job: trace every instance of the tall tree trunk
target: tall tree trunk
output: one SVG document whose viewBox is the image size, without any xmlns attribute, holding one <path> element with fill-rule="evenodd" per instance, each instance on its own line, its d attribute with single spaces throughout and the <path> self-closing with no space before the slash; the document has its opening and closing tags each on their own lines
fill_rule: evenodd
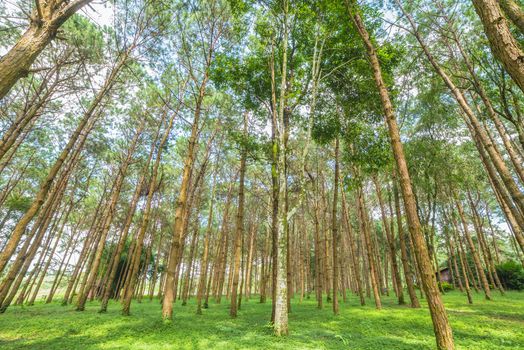
<svg viewBox="0 0 524 350">
<path fill-rule="evenodd" d="M 473 80 L 474 87 L 484 104 L 487 110 L 487 114 L 493 122 L 503 142 L 503 144 L 509 156 L 514 169 L 521 181 L 524 181 L 524 169 L 522 165 L 522 158 L 508 134 L 504 125 L 500 120 L 483 86 L 476 73 L 473 65 L 470 60 L 469 56 L 465 51 L 461 43 L 460 39 L 452 25 L 452 20 L 447 19 L 450 24 L 450 30 L 452 33 L 453 38 L 464 60 L 464 62 Z M 476 109 L 480 111 L 478 105 Z"/>
<path fill-rule="evenodd" d="M 322 248 L 320 236 L 320 212 L 319 203 L 320 201 L 318 197 L 318 183 L 319 179 L 318 175 L 315 182 L 314 214 L 314 232 L 315 248 L 314 252 L 315 256 L 315 271 L 316 275 L 315 278 L 317 305 L 318 310 L 323 308 L 323 286 L 324 282 L 323 263 L 323 257 Z"/>
<path fill-rule="evenodd" d="M 186 157 L 184 163 L 182 178 L 179 195 L 176 203 L 172 242 L 169 252 L 168 267 L 167 265 L 164 296 L 162 304 L 162 318 L 165 320 L 172 320 L 174 293 L 174 287 L 176 270 L 179 256 L 178 255 L 181 244 L 181 240 L 184 234 L 183 230 L 184 224 L 184 217 L 186 213 L 188 199 L 189 181 L 193 166 L 197 144 L 199 125 L 199 121 L 201 114 L 201 109 L 206 89 L 206 85 L 208 77 L 206 72 L 204 79 L 201 83 L 195 109 L 192 127 Z"/>
<path fill-rule="evenodd" d="M 190 291 L 190 283 L 191 273 L 194 263 L 195 258 L 194 254 L 195 250 L 198 245 L 198 239 L 200 231 L 200 225 L 198 216 L 198 212 L 200 208 L 200 193 L 199 193 L 196 200 L 197 204 L 195 207 L 196 210 L 193 234 L 191 240 L 190 248 L 188 257 L 187 262 L 186 274 L 184 278 L 182 294 L 182 306 L 187 305 L 187 301 L 189 297 Z"/>
<path fill-rule="evenodd" d="M 512 0 L 500 0 L 499 2 L 500 6 L 504 12 L 507 16 L 520 31 L 524 35 L 524 12 L 516 1 Z"/>
<path fill-rule="evenodd" d="M 49 2 L 44 2 L 40 0 L 35 0 L 37 6 L 37 10 L 33 11 L 30 17 L 30 26 L 14 46 L 4 55 L 0 59 L 0 101 L 4 97 L 19 79 L 28 75 L 32 64 L 50 41 L 54 39 L 58 30 L 63 23 L 76 12 L 84 6 L 90 3 L 93 0 L 77 0 L 71 1 L 61 0 Z"/>
<path fill-rule="evenodd" d="M 385 233 L 389 248 L 391 262 L 392 268 L 393 281 L 397 295 L 399 305 L 405 304 L 404 299 L 400 277 L 396 257 L 396 252 L 394 240 L 394 232 L 390 231 L 391 226 L 388 223 L 386 215 L 385 207 L 381 191 L 380 185 L 377 178 L 373 177 L 372 179 L 375 185 L 377 196 L 379 201 L 379 205 L 381 210 L 381 215 Z M 390 206 L 390 211 L 392 214 L 391 202 L 391 198 L 389 202 Z"/>
<path fill-rule="evenodd" d="M 338 231 L 337 204 L 338 200 L 339 172 L 339 138 L 337 135 L 335 142 L 335 167 L 334 171 L 333 194 L 332 215 L 331 219 L 332 239 L 333 276 L 333 312 L 335 315 L 339 315 L 338 292 L 338 282 L 339 278 L 338 263 L 338 256 L 337 252 L 340 239 Z"/>
<path fill-rule="evenodd" d="M 484 231 L 477 208 L 469 191 L 467 194 L 472 214 L 474 226 L 476 232 L 480 247 L 483 252 L 483 256 L 490 276 L 491 284 L 495 286 L 500 291 L 501 295 L 504 295 L 504 289 L 501 283 L 494 265 L 493 258 L 485 237 Z"/>
<path fill-rule="evenodd" d="M 371 283 L 376 309 L 382 309 L 380 294 L 379 280 L 377 271 L 377 267 L 375 259 L 370 229 L 368 222 L 368 217 L 365 199 L 364 198 L 364 191 L 361 184 L 358 189 L 357 193 L 358 199 L 358 207 L 360 223 L 360 227 L 364 240 L 365 247 L 367 254 L 367 266 L 369 270 L 369 278 Z"/>
<path fill-rule="evenodd" d="M 504 66 L 506 70 L 518 86 L 524 93 L 524 55 L 518 43 L 511 33 L 507 21 L 502 12 L 498 1 L 494 0 L 471 0 L 483 25 L 485 33 L 489 40 L 491 49 L 494 55 Z"/>
<path fill-rule="evenodd" d="M 432 318 L 438 349 L 454 349 L 454 344 L 452 332 L 442 300 L 440 295 L 427 248 L 421 229 L 414 198 L 408 169 L 400 137 L 399 129 L 397 124 L 388 92 L 383 79 L 377 54 L 366 29 L 356 9 L 350 7 L 350 14 L 365 45 L 370 61 L 374 76 L 383 106 L 399 178 L 410 232 L 415 246 L 415 251 L 421 272 L 421 281 L 428 300 L 428 304 Z"/>
<path fill-rule="evenodd" d="M 230 315 L 233 319 L 237 317 L 238 300 L 237 299 L 239 279 L 240 277 L 240 262 L 242 253 L 241 248 L 242 237 L 244 234 L 244 182 L 246 169 L 247 153 L 247 148 L 244 144 L 242 147 L 240 162 L 239 178 L 238 197 L 238 205 L 236 219 L 236 229 L 233 248 L 234 250 L 233 267 L 233 279 L 231 289 L 231 298 Z M 248 138 L 248 123 L 247 114 L 244 112 L 244 121 L 243 134 L 244 138 Z"/>
<path fill-rule="evenodd" d="M 462 205 L 457 197 L 455 197 L 455 203 L 462 223 L 463 231 L 471 253 L 476 268 L 478 272 L 484 293 L 487 300 L 491 300 L 491 293 L 488 282 L 477 251 L 469 231 Z"/>
<path fill-rule="evenodd" d="M 278 177 L 279 187 L 278 227 L 276 231 L 277 251 L 277 256 L 276 263 L 273 267 L 276 271 L 276 275 L 275 284 L 273 285 L 275 298 L 274 303 L 275 304 L 274 331 L 276 336 L 288 335 L 288 301 L 287 278 L 287 237 L 289 233 L 289 221 L 286 202 L 288 187 L 285 171 L 287 155 L 287 136 L 288 128 L 285 121 L 286 107 L 287 76 L 288 16 L 288 12 L 289 4 L 288 0 L 284 0 L 283 7 L 283 22 L 282 55 L 281 80 L 278 114 L 278 126 L 279 124 L 277 149 L 278 159 L 276 171 Z M 276 85 L 274 81 L 274 64 L 272 70 L 272 85 L 275 96 L 276 93 Z"/>
<path fill-rule="evenodd" d="M 137 234 L 135 241 L 135 246 L 134 257 L 129 268 L 129 283 L 122 301 L 122 315 L 129 315 L 132 297 L 134 288 L 137 281 L 139 269 L 140 259 L 142 253 L 144 238 L 150 222 L 151 218 L 152 203 L 158 179 L 158 172 L 162 157 L 163 148 L 167 141 L 173 125 L 177 112 L 173 113 L 172 116 L 167 119 L 167 108 L 161 122 L 168 120 L 162 138 L 158 144 L 155 162 L 153 166 L 145 207 L 143 213 L 141 225 Z"/>
<path fill-rule="evenodd" d="M 457 251 L 458 249 L 460 263 L 466 291 L 467 296 L 469 305 L 473 303 L 470 287 L 469 280 L 466 267 L 467 262 L 466 258 L 461 239 L 460 240 L 458 226 L 454 217 L 452 213 L 452 222 L 454 227 L 453 231 L 455 240 L 457 244 Z"/>
<path fill-rule="evenodd" d="M 250 236 L 248 246 L 247 263 L 245 277 L 245 290 L 246 302 L 251 298 L 252 277 L 253 259 L 255 251 L 254 252 L 256 241 L 256 236 L 258 228 L 258 224 L 254 222 L 251 229 Z"/>
<path fill-rule="evenodd" d="M 365 304 L 364 292 L 362 286 L 362 281 L 359 267 L 360 267 L 359 261 L 357 253 L 357 249 L 356 240 L 353 234 L 353 230 L 350 222 L 349 213 L 347 209 L 347 203 L 345 193 L 342 189 L 342 213 L 346 224 L 347 234 L 349 241 L 351 261 L 351 264 L 353 268 L 355 281 L 356 282 L 357 292 L 359 296 L 361 306 L 364 306 Z"/>
<path fill-rule="evenodd" d="M 216 175 L 217 171 L 216 167 L 219 159 L 217 156 L 217 158 L 213 175 L 213 183 L 210 196 L 209 211 L 207 221 L 206 236 L 205 234 L 204 243 L 202 256 L 201 263 L 201 270 L 199 282 L 197 292 L 197 309 L 196 313 L 199 315 L 202 314 L 202 299 L 206 290 L 208 272 L 209 258 L 209 248 L 212 232 L 213 231 L 212 226 L 214 214 L 215 193 L 216 189 Z M 232 189 L 232 186 L 229 187 Z"/>
</svg>

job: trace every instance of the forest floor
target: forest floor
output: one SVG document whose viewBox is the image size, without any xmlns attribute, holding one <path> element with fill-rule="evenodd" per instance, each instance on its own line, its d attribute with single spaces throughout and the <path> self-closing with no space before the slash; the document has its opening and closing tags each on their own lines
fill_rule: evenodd
<svg viewBox="0 0 524 350">
<path fill-rule="evenodd" d="M 255 298 L 243 303 L 237 319 L 231 319 L 228 314 L 228 304 L 224 299 L 221 304 L 211 303 L 200 317 L 195 314 L 196 305 L 193 298 L 186 306 L 175 305 L 175 318 L 172 324 L 164 324 L 160 318 L 160 305 L 157 299 L 132 304 L 132 315 L 128 317 L 121 316 L 119 304 L 111 303 L 106 314 L 98 314 L 98 302 L 89 303 L 84 312 L 76 312 L 73 307 L 63 307 L 57 302 L 46 305 L 40 302 L 31 307 L 10 307 L 6 313 L 0 316 L 0 349 L 209 349 L 377 349 L 381 350 L 398 349 L 435 349 L 434 336 L 429 313 L 426 307 L 415 309 L 396 305 L 393 295 L 384 299 L 382 311 L 375 310 L 372 300 L 367 300 L 368 306 L 360 307 L 356 298 L 352 296 L 347 304 L 341 303 L 340 316 L 333 316 L 330 304 L 325 304 L 324 310 L 318 310 L 313 298 L 299 303 L 298 299 L 293 301 L 290 317 L 290 336 L 281 338 L 273 336 L 267 321 L 271 312 L 271 303 L 261 304 Z M 490 302 L 484 300 L 481 294 L 474 295 L 474 305 L 467 305 L 466 297 L 457 292 L 452 292 L 443 296 L 454 333 L 457 349 L 524 349 L 524 293 L 508 292 L 504 297 L 494 293 L 494 300 Z"/>
</svg>

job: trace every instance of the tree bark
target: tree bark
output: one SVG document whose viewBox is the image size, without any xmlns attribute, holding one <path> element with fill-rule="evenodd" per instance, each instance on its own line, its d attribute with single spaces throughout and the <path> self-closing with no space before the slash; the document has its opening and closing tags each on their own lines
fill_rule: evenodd
<svg viewBox="0 0 524 350">
<path fill-rule="evenodd" d="M 193 166 L 197 144 L 199 121 L 202 104 L 206 89 L 207 73 L 200 87 L 199 93 L 195 110 L 191 133 L 189 140 L 187 155 L 184 162 L 182 178 L 179 195 L 176 203 L 174 224 L 172 241 L 170 249 L 168 264 L 166 272 L 166 278 L 164 296 L 162 306 L 162 318 L 165 320 L 172 320 L 174 293 L 174 286 L 176 270 L 178 261 L 178 254 L 181 243 L 180 241 L 184 233 L 183 230 L 184 225 L 183 218 L 186 211 L 188 198 L 189 182 Z"/>
<path fill-rule="evenodd" d="M 332 239 L 333 240 L 332 245 L 333 271 L 333 302 L 332 306 L 334 315 L 339 315 L 338 292 L 338 283 L 339 279 L 338 262 L 338 256 L 337 252 L 340 239 L 339 240 L 338 225 L 337 210 L 339 178 L 339 139 L 337 135 L 335 142 L 335 166 L 334 173 L 333 192 L 332 215 L 331 219 Z"/>
<path fill-rule="evenodd" d="M 383 79 L 377 54 L 367 31 L 358 13 L 350 8 L 350 14 L 365 45 L 383 106 L 399 178 L 405 206 L 408 225 L 415 247 L 415 251 L 421 272 L 421 281 L 428 300 L 428 304 L 432 318 L 438 349 L 454 349 L 454 344 L 452 332 L 442 300 L 437 285 L 426 244 L 421 230 L 407 165 L 402 144 L 400 140 L 400 134 L 387 89 Z M 349 6 L 349 0 L 345 1 Z"/>
<path fill-rule="evenodd" d="M 365 247 L 367 254 L 367 259 L 369 272 L 369 276 L 375 302 L 376 309 L 380 310 L 382 306 L 380 294 L 379 279 L 378 275 L 370 229 L 368 223 L 368 217 L 365 199 L 364 198 L 364 194 L 362 186 L 360 185 L 357 192 L 358 200 L 358 204 L 360 227 L 364 240 Z"/>
<path fill-rule="evenodd" d="M 524 93 L 524 55 L 518 43 L 511 33 L 507 21 L 502 12 L 498 2 L 495 0 L 471 0 L 483 25 L 485 33 L 489 40 L 491 49 L 495 57 L 502 63 L 506 70 L 518 86 Z"/>
<path fill-rule="evenodd" d="M 231 288 L 231 296 L 230 315 L 233 319 L 237 317 L 238 300 L 237 302 L 238 287 L 240 275 L 240 262 L 242 253 L 241 248 L 242 237 L 244 233 L 244 182 L 246 170 L 247 152 L 247 148 L 244 144 L 242 147 L 240 162 L 239 178 L 238 197 L 238 205 L 236 219 L 236 229 L 233 248 L 234 249 L 233 268 L 233 279 Z M 246 113 L 244 113 L 244 121 L 243 134 L 244 138 L 248 137 L 247 127 L 248 122 Z"/>
<path fill-rule="evenodd" d="M 524 34 L 524 12 L 515 0 L 499 0 L 499 4 L 501 8 L 514 25 L 519 29 L 522 34 Z"/>
<path fill-rule="evenodd" d="M 353 234 L 353 230 L 351 224 L 347 208 L 345 192 L 342 189 L 342 212 L 346 224 L 347 234 L 349 242 L 350 250 L 351 261 L 354 272 L 353 272 L 360 301 L 361 306 L 365 306 L 365 301 L 364 294 L 362 286 L 362 281 L 360 271 L 360 266 L 358 257 L 357 253 L 357 249 L 356 240 Z"/>
<path fill-rule="evenodd" d="M 375 185 L 377 195 L 381 212 L 382 221 L 384 228 L 389 249 L 392 268 L 393 281 L 397 295 L 399 305 L 405 304 L 404 299 L 401 281 L 396 258 L 396 252 L 394 240 L 394 232 L 391 232 L 390 227 L 387 220 L 385 208 L 380 186 L 376 177 L 373 177 L 373 181 Z M 390 210 L 392 213 L 391 202 L 390 202 Z"/>
<path fill-rule="evenodd" d="M 76 12 L 84 6 L 90 3 L 93 0 L 79 0 L 71 1 L 61 0 L 50 2 L 43 2 L 40 0 L 35 0 L 39 6 L 40 11 L 33 11 L 30 17 L 30 23 L 29 27 L 18 41 L 4 56 L 0 57 L 0 101 L 4 97 L 19 79 L 28 75 L 32 64 L 50 41 L 54 39 L 58 30 L 63 23 Z"/>
<path fill-rule="evenodd" d="M 464 211 L 459 199 L 455 197 L 455 204 L 457 208 L 462 224 L 464 234 L 473 258 L 474 263 L 479 275 L 481 284 L 485 294 L 485 297 L 487 300 L 491 300 L 491 293 L 488 282 L 477 251 L 469 231 L 467 223 L 465 219 Z"/>
</svg>

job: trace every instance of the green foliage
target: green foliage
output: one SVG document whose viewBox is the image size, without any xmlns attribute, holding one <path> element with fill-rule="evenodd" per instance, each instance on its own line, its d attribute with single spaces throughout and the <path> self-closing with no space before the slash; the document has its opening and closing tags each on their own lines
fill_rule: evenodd
<svg viewBox="0 0 524 350">
<path fill-rule="evenodd" d="M 340 132 L 341 125 L 339 115 L 335 112 L 331 111 L 322 115 L 318 117 L 313 120 L 312 132 L 312 136 L 314 140 L 321 145 L 326 145 L 336 137 Z"/>
<path fill-rule="evenodd" d="M 374 174 L 384 169 L 392 160 L 391 152 L 387 134 L 385 128 L 381 127 L 374 128 L 364 122 L 356 120 L 348 122 L 344 136 L 347 145 L 351 145 L 350 149 L 344 153 L 345 160 L 353 164 L 358 165 L 363 172 L 367 174 Z"/>
<path fill-rule="evenodd" d="M 29 208 L 30 207 L 32 202 L 32 198 L 19 194 L 11 194 L 6 201 L 6 206 L 11 210 L 21 212 L 26 212 Z"/>
<path fill-rule="evenodd" d="M 440 282 L 440 286 L 444 292 L 448 292 L 454 290 L 454 286 L 451 284 L 447 282 L 443 281 L 444 282 Z"/>
<path fill-rule="evenodd" d="M 104 49 L 104 40 L 102 31 L 86 17 L 78 14 L 76 14 L 63 24 L 61 29 L 65 34 L 69 44 L 76 48 L 80 55 L 95 62 L 101 62 L 104 57 L 103 53 Z"/>
<path fill-rule="evenodd" d="M 506 289 L 519 290 L 524 290 L 524 269 L 521 264 L 514 261 L 510 260 L 496 266 L 496 270 L 501 282 Z"/>
</svg>

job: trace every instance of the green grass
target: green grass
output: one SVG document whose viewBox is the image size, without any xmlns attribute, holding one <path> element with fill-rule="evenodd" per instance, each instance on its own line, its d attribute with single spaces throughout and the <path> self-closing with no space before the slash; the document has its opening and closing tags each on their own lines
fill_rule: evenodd
<svg viewBox="0 0 524 350">
<path fill-rule="evenodd" d="M 381 350 L 398 349 L 433 349 L 435 344 L 431 321 L 426 307 L 418 310 L 396 305 L 393 297 L 385 298 L 383 311 L 374 310 L 372 301 L 368 299 L 368 306 L 360 307 L 353 296 L 348 304 L 341 303 L 340 315 L 335 317 L 331 311 L 331 304 L 326 304 L 324 310 L 317 310 L 315 300 L 293 301 L 290 317 L 290 336 L 281 338 L 273 336 L 267 322 L 271 309 L 270 302 L 261 305 L 255 298 L 243 303 L 237 319 L 229 319 L 227 301 L 219 305 L 212 303 L 202 316 L 196 316 L 194 300 L 186 306 L 175 305 L 175 321 L 171 324 L 164 324 L 160 318 L 160 307 L 158 300 L 133 303 L 131 317 L 120 316 L 120 309 L 117 303 L 110 304 L 108 314 L 97 314 L 98 302 L 90 303 L 84 312 L 76 312 L 73 307 L 63 307 L 56 303 L 49 305 L 38 303 L 32 307 L 12 307 L 0 317 L 0 349 L 218 349 L 377 349 Z M 444 295 L 445 301 L 458 349 L 524 349 L 524 293 L 510 292 L 503 297 L 494 293 L 495 301 L 485 301 L 480 294 L 475 295 L 474 304 L 469 307 L 464 296 L 457 292 Z"/>
</svg>

